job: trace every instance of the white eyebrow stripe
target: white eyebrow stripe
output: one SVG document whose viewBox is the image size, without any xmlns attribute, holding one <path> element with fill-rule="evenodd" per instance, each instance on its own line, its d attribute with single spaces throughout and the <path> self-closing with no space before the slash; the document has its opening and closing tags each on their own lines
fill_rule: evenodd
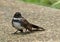
<svg viewBox="0 0 60 42">
<path fill-rule="evenodd" d="M 15 20 L 21 20 L 23 18 L 12 18 Z"/>
</svg>

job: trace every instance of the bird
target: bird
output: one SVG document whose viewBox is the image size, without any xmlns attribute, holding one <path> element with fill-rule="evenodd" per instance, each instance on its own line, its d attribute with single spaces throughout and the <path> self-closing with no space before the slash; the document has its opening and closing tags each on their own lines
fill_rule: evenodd
<svg viewBox="0 0 60 42">
<path fill-rule="evenodd" d="M 40 27 L 29 22 L 22 16 L 20 12 L 16 12 L 13 17 L 12 20 L 12 25 L 16 30 L 17 28 L 17 31 L 13 33 L 16 34 L 18 31 L 23 32 L 23 29 L 26 29 L 27 32 L 27 30 L 31 32 L 33 31 L 32 28 L 36 28 L 38 31 L 39 28 L 43 30 L 46 30 L 44 28 L 40 28 Z"/>
</svg>

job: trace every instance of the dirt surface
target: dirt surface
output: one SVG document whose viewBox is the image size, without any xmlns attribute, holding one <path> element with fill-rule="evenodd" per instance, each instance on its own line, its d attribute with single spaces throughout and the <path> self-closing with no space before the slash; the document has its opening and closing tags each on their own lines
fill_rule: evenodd
<svg viewBox="0 0 60 42">
<path fill-rule="evenodd" d="M 14 0 L 0 0 L 0 42 L 60 42 L 60 10 L 47 7 L 37 5 L 24 3 L 25 2 L 21 2 Z M 13 16 L 16 11 L 18 11 L 22 13 L 22 16 L 26 18 L 29 22 L 37 25 L 46 29 L 45 31 L 38 31 L 33 33 L 27 34 L 29 33 L 25 34 L 20 34 L 22 33 L 14 35 L 11 33 L 13 33 L 17 30 L 16 29 L 12 27 L 11 22 L 11 20 Z"/>
</svg>

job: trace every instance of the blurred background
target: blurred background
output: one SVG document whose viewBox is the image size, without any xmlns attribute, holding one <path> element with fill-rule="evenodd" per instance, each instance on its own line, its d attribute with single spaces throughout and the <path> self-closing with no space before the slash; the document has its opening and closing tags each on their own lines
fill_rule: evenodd
<svg viewBox="0 0 60 42">
<path fill-rule="evenodd" d="M 50 7 L 60 9 L 60 0 L 21 0 L 28 3 L 29 3 L 41 5 Z"/>
</svg>

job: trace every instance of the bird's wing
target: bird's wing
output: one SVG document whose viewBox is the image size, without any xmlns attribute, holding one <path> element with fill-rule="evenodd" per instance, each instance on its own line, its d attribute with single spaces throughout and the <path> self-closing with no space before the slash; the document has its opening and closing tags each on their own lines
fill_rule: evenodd
<svg viewBox="0 0 60 42">
<path fill-rule="evenodd" d="M 24 18 L 21 20 L 21 25 L 25 27 L 27 27 L 28 24 L 29 26 L 29 22 Z"/>
<path fill-rule="evenodd" d="M 32 27 L 30 23 L 24 18 L 23 18 L 21 23 L 23 27 L 24 27 L 30 31 L 32 31 Z"/>
</svg>

